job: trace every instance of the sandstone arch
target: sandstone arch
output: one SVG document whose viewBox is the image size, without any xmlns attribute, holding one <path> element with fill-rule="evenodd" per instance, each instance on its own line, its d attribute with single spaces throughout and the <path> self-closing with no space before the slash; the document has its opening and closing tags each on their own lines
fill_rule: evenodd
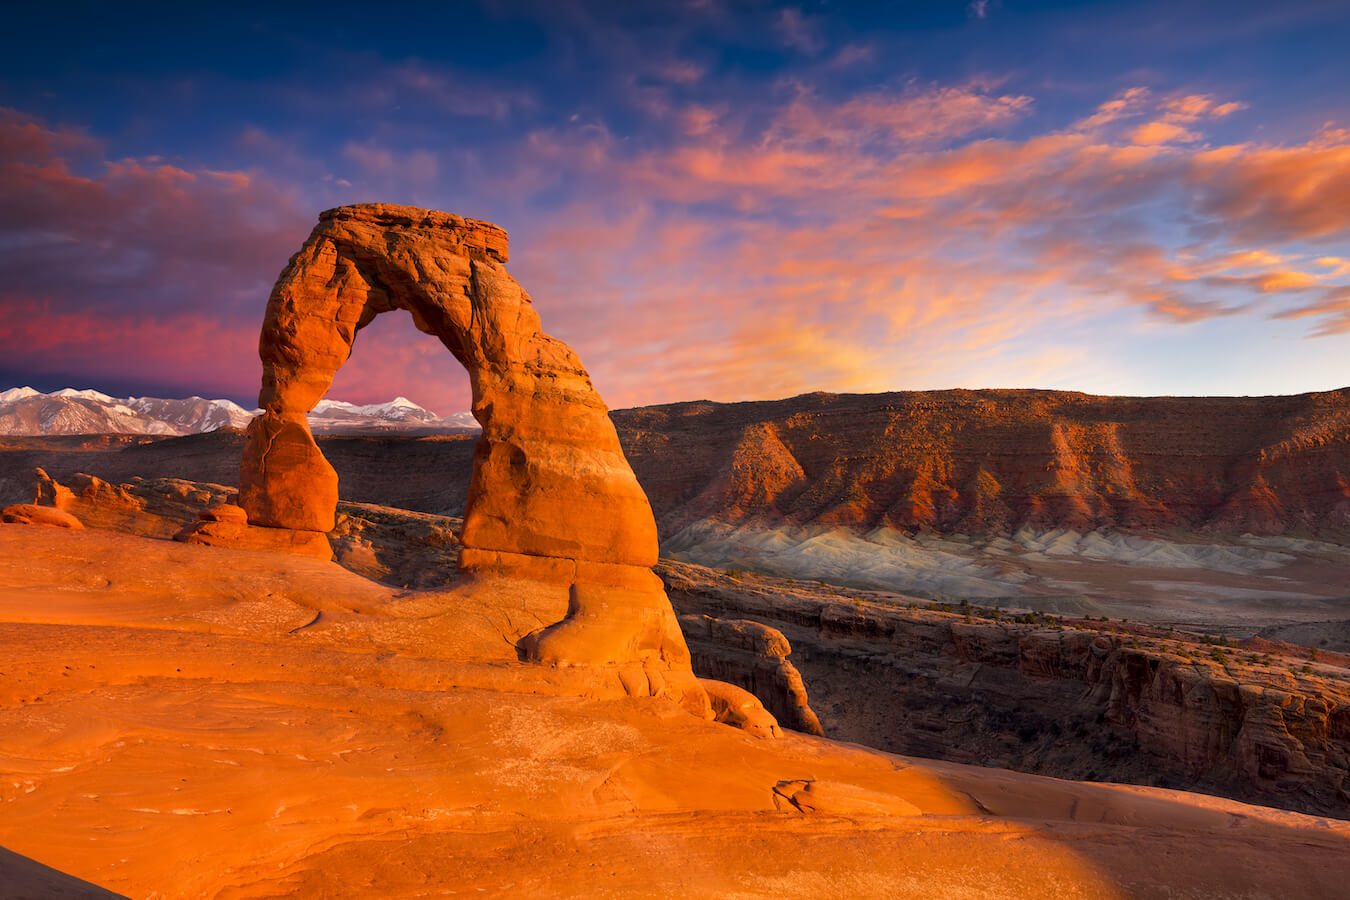
<svg viewBox="0 0 1350 900">
<path fill-rule="evenodd" d="M 270 294 L 259 346 L 264 369 L 259 404 L 264 411 L 249 425 L 241 468 L 239 501 L 252 525 L 314 533 L 333 529 L 338 479 L 312 437 L 305 414 L 324 396 L 360 329 L 382 313 L 404 308 L 420 330 L 439 339 L 470 373 L 474 417 L 482 424 L 463 526 L 461 568 L 472 577 L 517 575 L 567 584 L 570 594 L 567 618 L 522 640 L 521 653 L 528 659 L 565 663 L 641 663 L 647 684 L 634 686 L 632 670 L 622 676 L 630 693 L 666 691 L 669 673 L 678 672 L 686 693 L 702 697 L 689 669 L 688 651 L 660 581 L 649 569 L 657 561 L 657 535 L 652 509 L 625 459 L 607 409 L 573 350 L 543 332 L 529 297 L 506 271 L 507 233 L 492 224 L 412 207 L 368 204 L 326 210 L 300 251 L 293 256 Z"/>
</svg>

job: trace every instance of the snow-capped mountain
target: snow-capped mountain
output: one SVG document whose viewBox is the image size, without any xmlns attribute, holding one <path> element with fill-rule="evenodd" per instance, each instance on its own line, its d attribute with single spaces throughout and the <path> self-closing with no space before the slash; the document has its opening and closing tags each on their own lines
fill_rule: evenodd
<svg viewBox="0 0 1350 900">
<path fill-rule="evenodd" d="M 315 433 L 371 433 L 405 431 L 424 433 L 455 433 L 479 430 L 479 426 L 470 413 L 458 413 L 448 417 L 441 417 L 402 396 L 381 404 L 358 405 L 334 400 L 321 400 L 308 415 L 311 427 Z"/>
<path fill-rule="evenodd" d="M 46 395 L 27 386 L 0 391 L 0 435 L 47 435 L 111 433 L 164 435 L 169 436 L 202 433 L 225 427 L 244 428 L 259 410 L 250 411 L 227 399 L 210 400 L 194 396 L 182 400 L 144 397 L 115 398 L 98 391 L 66 388 Z M 478 430 L 478 424 L 468 412 L 442 418 L 402 396 L 386 403 L 359 406 L 341 401 L 322 400 L 309 415 L 311 426 L 316 433 L 372 434 L 377 433 L 463 433 Z"/>
<path fill-rule="evenodd" d="M 67 388 L 46 395 L 27 386 L 0 392 L 0 435 L 48 435 L 105 433 L 179 435 L 211 431 L 224 426 L 245 427 L 254 414 L 229 400 L 209 400 L 195 396 L 186 399 L 134 398 L 115 398 L 98 391 Z"/>
</svg>

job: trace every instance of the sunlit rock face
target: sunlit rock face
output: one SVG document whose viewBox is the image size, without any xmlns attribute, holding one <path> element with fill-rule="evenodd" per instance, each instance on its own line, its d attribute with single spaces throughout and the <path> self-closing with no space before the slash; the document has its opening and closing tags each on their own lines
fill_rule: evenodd
<svg viewBox="0 0 1350 900">
<path fill-rule="evenodd" d="M 654 660 L 688 673 L 689 655 L 659 580 L 649 569 L 657 560 L 657 533 L 651 508 L 624 456 L 606 407 L 577 356 L 567 345 L 545 334 L 528 295 L 506 271 L 507 234 L 493 224 L 410 207 L 369 204 L 328 210 L 279 278 L 269 299 L 260 340 L 263 374 L 259 415 L 248 428 L 240 476 L 240 503 L 251 525 L 323 533 L 334 528 L 338 478 L 315 443 L 305 415 L 324 397 L 338 368 L 349 358 L 357 332 L 381 313 L 406 309 L 420 330 L 439 339 L 470 374 L 474 416 L 481 424 L 462 532 L 461 569 L 475 577 L 510 575 L 566 584 L 570 595 L 568 618 L 521 641 L 524 657 L 562 663 L 606 663 Z M 653 674 L 649 683 L 633 686 L 634 692 L 666 690 L 665 677 Z M 689 674 L 691 695 L 703 697 Z"/>
</svg>

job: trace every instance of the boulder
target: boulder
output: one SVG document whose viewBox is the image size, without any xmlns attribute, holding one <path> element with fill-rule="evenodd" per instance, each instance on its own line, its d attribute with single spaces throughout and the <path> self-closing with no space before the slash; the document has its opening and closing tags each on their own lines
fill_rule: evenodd
<svg viewBox="0 0 1350 900">
<path fill-rule="evenodd" d="M 70 513 L 55 507 L 32 504 L 15 504 L 0 510 L 0 522 L 11 524 L 21 524 L 38 525 L 71 529 L 81 529 L 85 527 L 80 520 Z"/>
</svg>

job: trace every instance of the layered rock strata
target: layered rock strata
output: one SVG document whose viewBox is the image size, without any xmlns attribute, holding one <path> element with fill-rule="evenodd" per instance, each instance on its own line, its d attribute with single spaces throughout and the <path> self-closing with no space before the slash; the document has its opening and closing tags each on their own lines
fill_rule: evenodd
<svg viewBox="0 0 1350 900">
<path fill-rule="evenodd" d="M 1220 534 L 1276 534 L 1298 529 L 1344 535 L 1350 528 L 1350 389 L 1285 396 L 1224 398 L 1113 397 L 1040 390 L 958 390 L 872 394 L 811 394 L 780 400 L 722 404 L 700 401 L 617 411 L 614 417 L 628 457 L 655 507 L 664 540 L 703 520 L 727 524 L 816 526 L 950 533 L 1011 533 L 1021 529 L 1167 528 L 1201 529 Z"/>
<path fill-rule="evenodd" d="M 1288 396 L 1231 398 L 1107 397 L 1060 391 L 957 390 L 856 395 L 812 394 L 782 400 L 728 404 L 693 402 L 614 411 L 612 415 L 625 455 L 649 499 L 665 541 L 701 521 L 753 526 L 809 526 L 967 534 L 1012 533 L 1020 529 L 1175 529 L 1219 535 L 1313 531 L 1334 538 L 1350 532 L 1350 389 Z M 227 483 L 237 468 L 239 434 L 225 429 L 209 435 L 163 440 L 122 438 L 15 439 L 1 449 L 0 488 L 12 503 L 27 495 L 31 468 L 39 464 L 60 475 L 86 470 L 113 481 L 159 474 Z M 454 516 L 464 511 L 474 455 L 472 438 L 382 439 L 320 436 L 319 447 L 340 473 L 342 498 Z"/>
</svg>

